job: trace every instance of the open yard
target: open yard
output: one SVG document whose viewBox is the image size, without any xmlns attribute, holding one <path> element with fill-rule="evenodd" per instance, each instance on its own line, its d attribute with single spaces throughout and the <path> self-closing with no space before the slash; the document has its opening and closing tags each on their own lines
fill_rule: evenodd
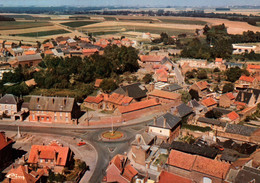
<svg viewBox="0 0 260 183">
<path fill-rule="evenodd" d="M 93 24 L 98 23 L 100 22 L 96 21 L 71 21 L 69 22 L 61 23 L 61 24 L 66 26 L 76 28 L 74 27 L 79 27 Z"/>
<path fill-rule="evenodd" d="M 58 30 L 45 31 L 35 32 L 20 34 L 15 34 L 15 36 L 19 36 L 30 37 L 40 37 L 53 35 L 62 34 L 69 33 L 71 32 L 62 29 L 58 29 Z"/>
<path fill-rule="evenodd" d="M 5 22 L 1 22 L 0 26 L 0 30 L 6 30 L 23 29 L 39 27 L 51 26 L 52 24 L 48 22 L 36 22 L 20 21 L 5 21 L 7 22 L 3 21 Z"/>
</svg>

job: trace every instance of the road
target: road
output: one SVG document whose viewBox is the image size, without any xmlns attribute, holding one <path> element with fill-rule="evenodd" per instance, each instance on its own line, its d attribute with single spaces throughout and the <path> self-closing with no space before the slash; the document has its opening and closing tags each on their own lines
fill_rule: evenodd
<svg viewBox="0 0 260 183">
<path fill-rule="evenodd" d="M 117 154 L 122 154 L 125 152 L 129 151 L 131 142 L 135 138 L 135 134 L 139 133 L 147 124 L 147 122 L 143 122 L 143 123 L 125 127 L 119 127 L 116 129 L 122 132 L 127 136 L 123 140 L 114 142 L 107 142 L 101 141 L 99 137 L 101 133 L 105 131 L 110 130 L 110 128 L 94 129 L 73 129 L 58 127 L 52 128 L 54 127 L 49 127 L 19 126 L 21 132 L 27 132 L 36 133 L 49 134 L 74 137 L 80 138 L 92 145 L 96 150 L 98 154 L 96 167 L 91 178 L 89 182 L 92 183 L 96 183 L 101 182 L 102 178 L 104 177 L 106 168 L 110 160 Z M 0 131 L 4 130 L 5 131 L 17 131 L 18 126 L 12 125 L 0 124 Z"/>
<path fill-rule="evenodd" d="M 180 69 L 178 64 L 174 64 L 174 70 L 177 80 L 178 84 L 182 86 L 185 85 L 185 81 Z"/>
</svg>

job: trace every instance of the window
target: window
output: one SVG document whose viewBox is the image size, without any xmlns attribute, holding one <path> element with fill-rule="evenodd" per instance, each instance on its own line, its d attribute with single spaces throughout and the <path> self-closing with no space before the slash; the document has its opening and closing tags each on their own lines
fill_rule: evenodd
<svg viewBox="0 0 260 183">
<path fill-rule="evenodd" d="M 32 118 L 32 120 L 35 120 L 35 115 L 33 113 Z"/>
<path fill-rule="evenodd" d="M 41 164 L 43 161 L 43 159 L 40 159 Z"/>
<path fill-rule="evenodd" d="M 41 120 L 44 121 L 44 117 L 41 117 Z"/>
<path fill-rule="evenodd" d="M 68 122 L 68 117 L 66 117 L 66 122 Z"/>
<path fill-rule="evenodd" d="M 47 117 L 46 120 L 49 121 L 49 117 Z"/>
<path fill-rule="evenodd" d="M 57 117 L 55 115 L 54 120 L 57 121 Z"/>
<path fill-rule="evenodd" d="M 48 161 L 48 159 L 45 159 L 45 163 L 49 162 Z"/>
</svg>

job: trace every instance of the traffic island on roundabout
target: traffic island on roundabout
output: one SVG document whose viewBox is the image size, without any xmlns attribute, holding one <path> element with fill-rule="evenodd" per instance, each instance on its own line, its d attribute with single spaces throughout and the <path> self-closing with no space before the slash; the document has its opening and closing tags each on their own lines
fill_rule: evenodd
<svg viewBox="0 0 260 183">
<path fill-rule="evenodd" d="M 101 139 L 104 141 L 114 141 L 121 140 L 127 136 L 122 132 L 118 131 L 106 131 L 101 134 Z"/>
</svg>

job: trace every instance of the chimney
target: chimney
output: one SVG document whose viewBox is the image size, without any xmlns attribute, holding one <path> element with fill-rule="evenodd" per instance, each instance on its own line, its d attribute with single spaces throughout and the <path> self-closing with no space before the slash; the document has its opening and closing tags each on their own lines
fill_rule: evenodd
<svg viewBox="0 0 260 183">
<path fill-rule="evenodd" d="M 155 116 L 154 118 L 154 126 L 156 126 L 157 122 L 157 120 Z"/>
<path fill-rule="evenodd" d="M 25 169 L 25 171 L 28 175 L 29 172 L 28 171 L 28 165 L 24 165 Z"/>
<path fill-rule="evenodd" d="M 244 92 L 242 92 L 241 95 L 241 100 L 243 103 L 244 99 Z"/>
<path fill-rule="evenodd" d="M 163 128 L 166 128 L 166 124 L 167 120 L 164 116 L 164 119 Z"/>
</svg>

